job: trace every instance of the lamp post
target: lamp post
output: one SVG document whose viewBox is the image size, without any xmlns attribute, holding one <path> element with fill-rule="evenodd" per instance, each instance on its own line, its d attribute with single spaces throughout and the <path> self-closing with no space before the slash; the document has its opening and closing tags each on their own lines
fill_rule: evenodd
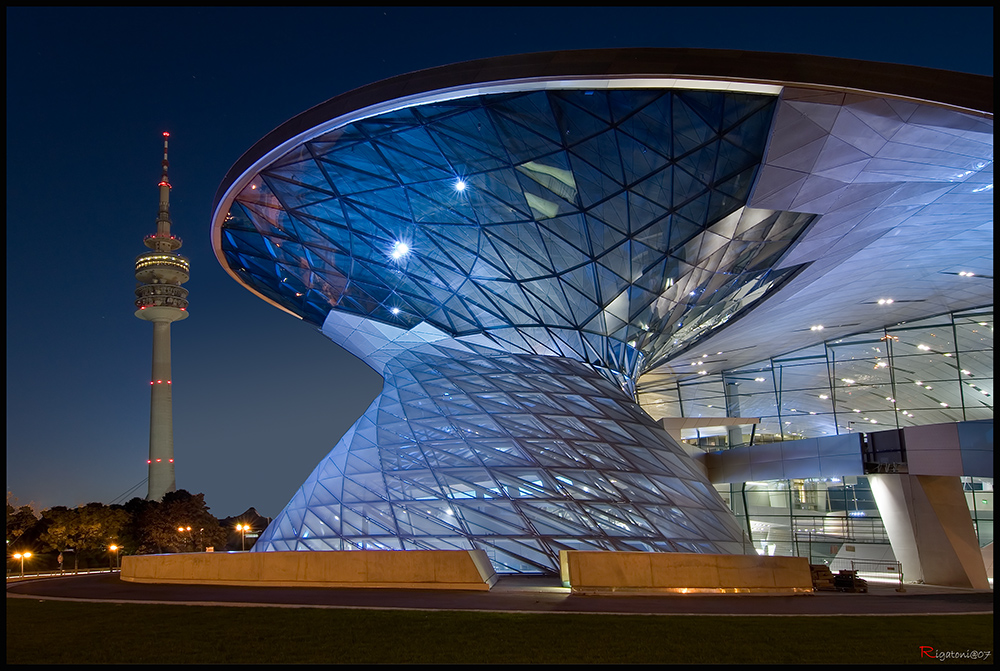
<svg viewBox="0 0 1000 671">
<path fill-rule="evenodd" d="M 241 533 L 242 545 L 242 550 L 245 551 L 245 536 L 246 532 L 251 530 L 250 525 L 246 524 L 237 524 L 236 529 Z"/>
<path fill-rule="evenodd" d="M 186 531 L 189 535 L 189 541 L 192 546 L 193 551 L 193 539 L 191 535 L 191 526 L 183 527 L 185 526 L 181 526 L 177 528 L 179 533 L 183 538 L 182 534 Z"/>
<path fill-rule="evenodd" d="M 12 556 L 16 559 L 20 559 L 21 568 L 20 571 L 20 575 L 23 579 L 24 575 L 24 560 L 29 559 L 33 554 L 29 552 L 25 552 L 23 553 L 16 553 Z"/>
<path fill-rule="evenodd" d="M 113 571 L 117 562 L 117 552 L 119 549 L 118 545 L 113 544 L 109 546 L 109 565 L 111 570 Z"/>
</svg>

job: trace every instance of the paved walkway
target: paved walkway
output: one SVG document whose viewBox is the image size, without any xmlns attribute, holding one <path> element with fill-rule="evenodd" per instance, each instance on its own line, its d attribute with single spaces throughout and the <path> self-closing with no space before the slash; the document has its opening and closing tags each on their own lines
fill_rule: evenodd
<svg viewBox="0 0 1000 671">
<path fill-rule="evenodd" d="M 249 587 L 198 585 L 161 585 L 121 582 L 117 572 L 7 582 L 7 597 L 40 599 L 202 605 L 494 611 L 499 612 L 648 614 L 727 615 L 889 615 L 993 613 L 993 592 L 913 585 L 906 585 L 906 593 L 897 593 L 892 586 L 871 585 L 868 594 L 828 592 L 794 595 L 675 595 L 653 596 L 586 596 L 570 594 L 556 578 L 512 576 L 503 578 L 488 592 L 421 590 Z"/>
</svg>

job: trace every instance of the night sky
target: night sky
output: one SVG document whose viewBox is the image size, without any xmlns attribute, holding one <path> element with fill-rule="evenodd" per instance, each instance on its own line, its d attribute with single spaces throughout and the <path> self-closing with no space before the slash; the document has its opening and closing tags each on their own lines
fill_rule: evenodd
<svg viewBox="0 0 1000 671">
<path fill-rule="evenodd" d="M 285 120 L 329 98 L 375 81 L 420 69 L 491 56 L 568 49 L 630 47 L 692 47 L 800 53 L 906 64 L 993 75 L 993 12 L 990 8 L 922 9 L 578 9 L 397 9 L 50 9 L 7 8 L 7 488 L 21 504 L 78 506 L 93 501 L 116 502 L 147 476 L 152 326 L 133 317 L 134 257 L 145 251 L 143 236 L 155 232 L 162 131 L 169 131 L 172 231 L 186 242 L 180 251 L 191 260 L 190 318 L 172 326 L 175 458 L 177 487 L 204 494 L 213 514 L 233 517 L 253 505 L 262 515 L 276 516 L 313 468 L 380 392 L 379 376 L 306 324 L 259 300 L 227 276 L 213 256 L 209 235 L 212 199 L 223 177 L 244 151 Z M 146 496 L 144 483 L 127 496 Z"/>
</svg>

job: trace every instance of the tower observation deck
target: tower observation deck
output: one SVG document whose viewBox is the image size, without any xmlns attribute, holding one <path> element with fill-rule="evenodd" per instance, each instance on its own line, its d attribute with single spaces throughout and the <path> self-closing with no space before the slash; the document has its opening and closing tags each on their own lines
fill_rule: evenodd
<svg viewBox="0 0 1000 671">
<path fill-rule="evenodd" d="M 188 290 L 180 286 L 190 278 L 190 265 L 188 260 L 176 252 L 182 245 L 182 241 L 170 232 L 169 196 L 171 187 L 168 178 L 168 133 L 164 131 L 164 153 L 162 163 L 162 176 L 159 185 L 159 208 L 156 233 L 146 236 L 144 243 L 151 251 L 139 255 L 135 262 L 135 276 L 138 283 L 135 292 L 136 317 L 153 323 L 153 342 L 151 384 L 151 397 L 148 486 L 147 500 L 159 500 L 168 492 L 176 490 L 173 448 L 170 323 L 188 318 Z"/>
</svg>

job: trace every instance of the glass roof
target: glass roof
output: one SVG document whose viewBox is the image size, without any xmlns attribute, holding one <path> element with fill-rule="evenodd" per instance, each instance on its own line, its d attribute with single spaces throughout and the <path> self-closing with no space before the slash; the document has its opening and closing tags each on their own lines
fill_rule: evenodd
<svg viewBox="0 0 1000 671">
<path fill-rule="evenodd" d="M 483 334 L 506 351 L 560 355 L 591 363 L 632 395 L 640 373 L 691 346 L 768 295 L 800 268 L 795 265 L 776 270 L 772 267 L 813 219 L 813 215 L 747 208 L 746 201 L 763 156 L 776 105 L 774 96 L 706 90 L 542 91 L 485 95 L 404 108 L 351 123 L 299 145 L 259 173 L 238 195 L 222 228 L 221 245 L 227 264 L 250 287 L 318 326 L 335 309 L 406 328 L 425 321 L 453 336 Z"/>
</svg>

